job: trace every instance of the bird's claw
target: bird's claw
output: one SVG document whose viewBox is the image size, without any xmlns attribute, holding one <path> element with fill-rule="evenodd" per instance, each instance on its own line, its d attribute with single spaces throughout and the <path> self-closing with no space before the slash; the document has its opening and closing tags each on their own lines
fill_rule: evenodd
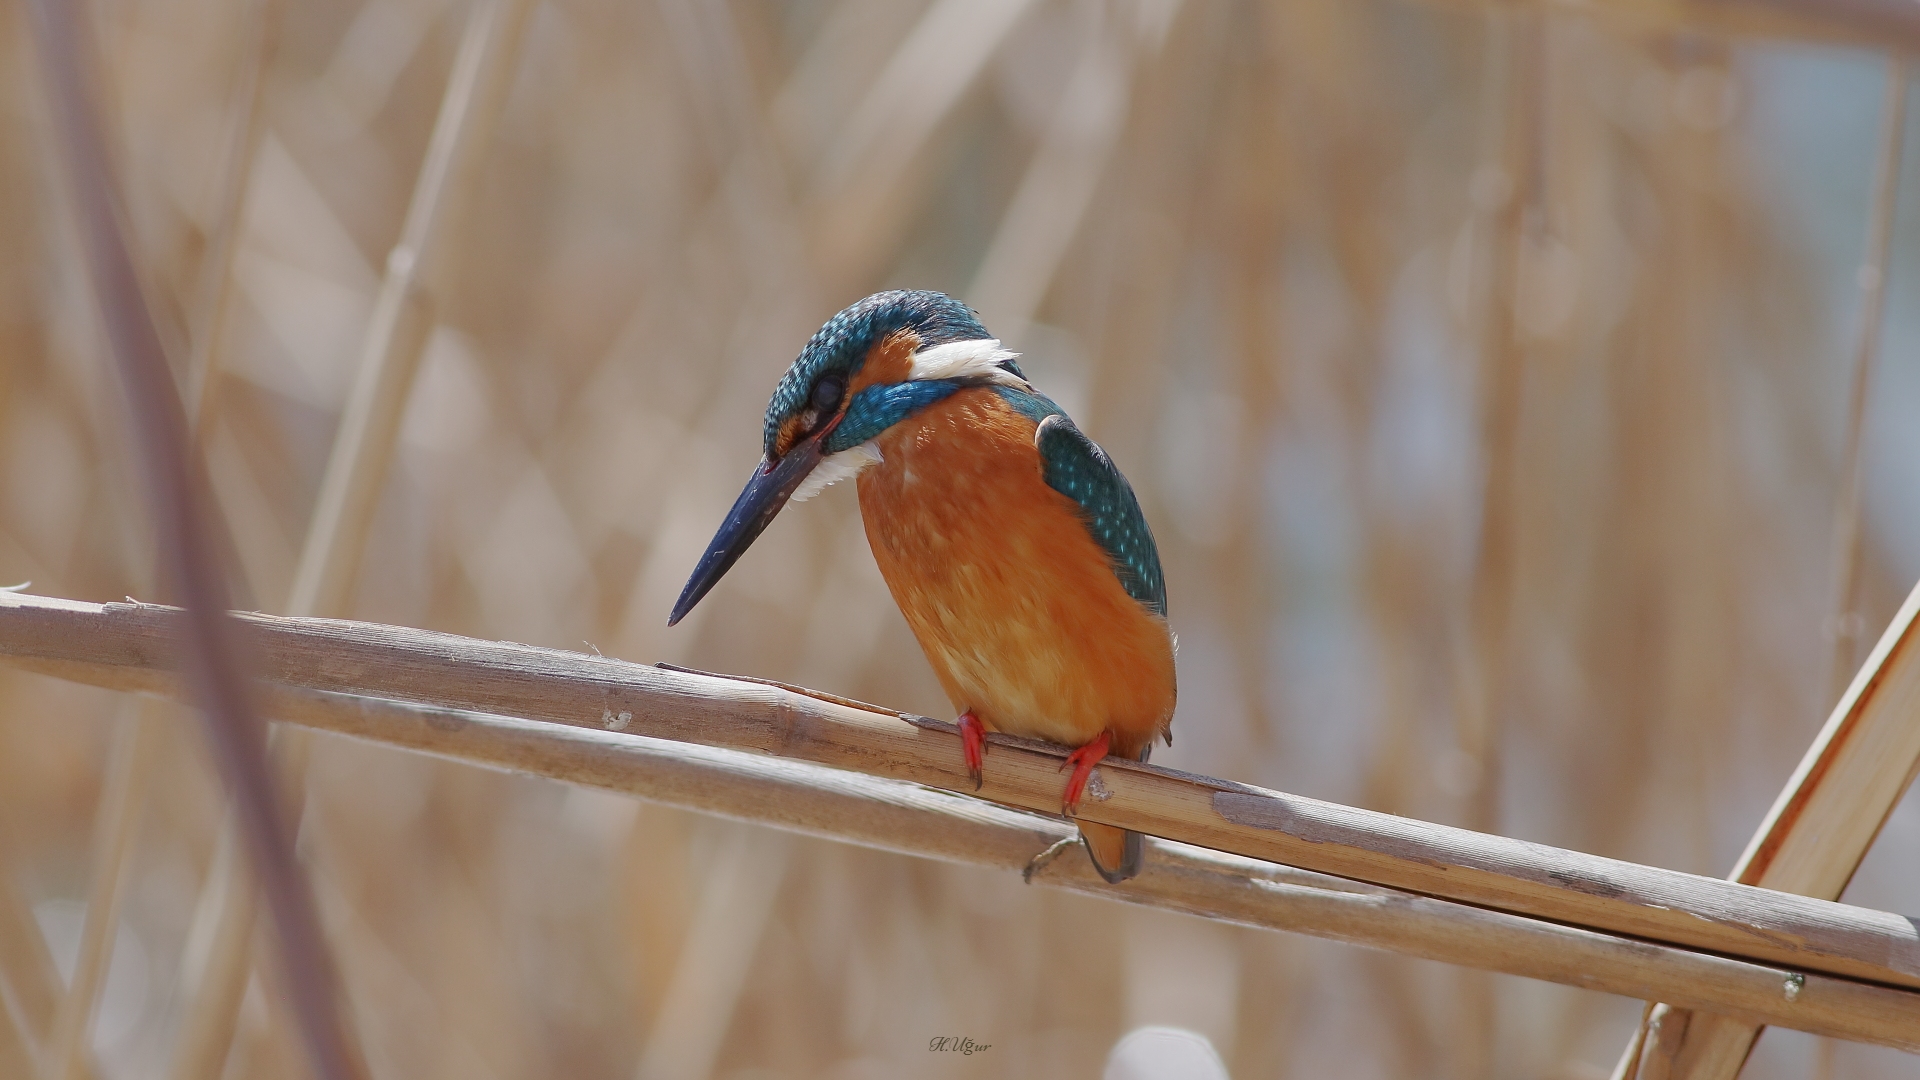
<svg viewBox="0 0 1920 1080">
<path fill-rule="evenodd" d="M 1094 767 L 1108 755 L 1111 742 L 1110 734 L 1103 731 L 1096 739 L 1072 751 L 1065 759 L 1060 768 L 1062 772 L 1070 766 L 1074 769 L 1068 781 L 1063 797 L 1063 814 L 1069 817 L 1075 816 Z"/>
<path fill-rule="evenodd" d="M 983 768 L 986 746 L 984 725 L 970 709 L 957 719 L 957 724 L 962 738 L 964 758 L 976 792 L 983 786 Z"/>
</svg>

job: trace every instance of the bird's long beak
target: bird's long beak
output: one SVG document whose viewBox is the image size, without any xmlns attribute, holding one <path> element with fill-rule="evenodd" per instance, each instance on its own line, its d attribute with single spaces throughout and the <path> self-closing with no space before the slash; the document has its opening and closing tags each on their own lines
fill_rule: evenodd
<svg viewBox="0 0 1920 1080">
<path fill-rule="evenodd" d="M 737 561 L 785 505 L 793 493 L 823 457 L 825 438 L 834 425 L 828 427 L 794 444 L 777 463 L 763 459 L 711 541 L 689 579 L 670 616 L 668 626 L 676 625 L 707 593 Z"/>
</svg>

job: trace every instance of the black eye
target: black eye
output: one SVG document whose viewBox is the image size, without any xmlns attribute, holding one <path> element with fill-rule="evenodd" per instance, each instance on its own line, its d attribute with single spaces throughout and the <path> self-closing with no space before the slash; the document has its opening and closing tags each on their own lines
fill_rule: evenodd
<svg viewBox="0 0 1920 1080">
<path fill-rule="evenodd" d="M 837 376 L 826 376 L 814 385 L 810 400 L 812 408 L 824 412 L 834 410 L 840 401 L 844 388 L 843 380 Z"/>
</svg>

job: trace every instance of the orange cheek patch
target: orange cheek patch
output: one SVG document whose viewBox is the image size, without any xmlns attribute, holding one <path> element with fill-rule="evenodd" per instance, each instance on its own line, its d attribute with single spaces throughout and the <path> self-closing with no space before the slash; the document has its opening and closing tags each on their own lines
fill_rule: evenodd
<svg viewBox="0 0 1920 1080">
<path fill-rule="evenodd" d="M 775 448 L 775 457 L 784 457 L 787 452 L 800 437 L 803 413 L 798 413 L 787 418 L 781 425 L 776 435 Z"/>
<path fill-rule="evenodd" d="M 861 367 L 849 384 L 845 397 L 848 401 L 868 386 L 890 384 L 906 381 L 911 368 L 911 357 L 920 348 L 922 341 L 918 334 L 910 329 L 902 329 L 889 335 L 871 349 Z"/>
<path fill-rule="evenodd" d="M 902 329 L 894 332 L 871 348 L 859 371 L 853 376 L 841 397 L 839 411 L 843 411 L 855 396 L 868 386 L 886 385 L 907 381 L 910 372 L 913 354 L 921 347 L 922 339 L 912 329 Z M 774 446 L 775 457 L 783 457 L 805 433 L 802 421 L 809 407 L 803 404 L 801 410 L 783 421 L 777 431 Z"/>
</svg>

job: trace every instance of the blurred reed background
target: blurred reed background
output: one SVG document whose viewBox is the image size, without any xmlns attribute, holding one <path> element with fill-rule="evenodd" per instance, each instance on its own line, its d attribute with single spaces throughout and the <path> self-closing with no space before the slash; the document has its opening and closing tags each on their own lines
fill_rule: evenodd
<svg viewBox="0 0 1920 1080">
<path fill-rule="evenodd" d="M 1887 58 L 1871 49 L 1467 3 L 1024 0 L 557 0 L 531 7 L 495 128 L 452 178 L 420 273 L 431 328 L 351 586 L 324 613 L 777 678 L 939 716 L 948 708 L 871 563 L 850 488 L 791 510 L 681 628 L 665 629 L 668 606 L 759 452 L 759 416 L 775 379 L 824 317 L 879 287 L 939 288 L 963 296 L 1130 474 L 1160 540 L 1182 652 L 1176 767 L 1683 870 L 1724 875 L 1831 705 L 1832 655 L 1860 656 L 1920 571 L 1920 300 L 1913 214 L 1896 221 L 1886 334 L 1866 408 L 1858 640 L 1833 643 L 1834 542 Z M 1097 1076 L 1109 1046 L 1138 1024 L 1175 1023 L 1208 1035 L 1236 1077 L 1594 1077 L 1610 1070 L 1641 1003 L 1034 890 L 1002 877 L 790 837 L 322 736 L 313 741 L 302 842 L 367 1057 L 377 1078 Z M 286 611 L 328 456 L 448 81 L 475 13 L 529 8 L 506 0 L 107 0 L 93 5 L 132 228 L 184 388 L 204 386 L 203 444 L 248 604 Z M 0 670 L 1 1074 L 29 1075 L 25 1037 L 76 962 L 115 768 L 136 778 L 123 897 L 92 1043 L 99 1078 L 173 1076 L 213 925 L 204 913 L 223 801 L 196 726 L 172 720 L 131 741 L 137 707 L 111 694 Z M 152 537 L 65 200 L 23 7 L 0 13 L 0 578 L 76 599 L 152 598 Z M 1745 1076 L 1913 1077 L 1914 1058 L 1772 1031 Z M 1847 899 L 1907 912 L 1920 907 L 1920 808 L 1911 797 L 1890 822 Z M 271 978 L 246 991 L 226 1076 L 304 1075 Z M 971 1057 L 927 1051 L 941 1034 L 991 1045 Z"/>
</svg>

